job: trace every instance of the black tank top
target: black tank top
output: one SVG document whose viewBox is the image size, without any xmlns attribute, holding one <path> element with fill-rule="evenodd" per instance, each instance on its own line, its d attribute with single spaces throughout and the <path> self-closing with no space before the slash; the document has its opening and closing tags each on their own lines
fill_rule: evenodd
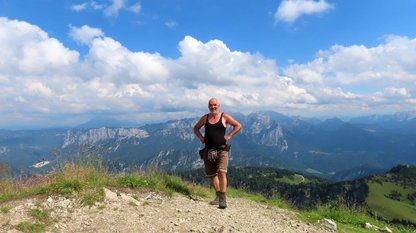
<svg viewBox="0 0 416 233">
<path fill-rule="evenodd" d="M 207 113 L 206 119 L 205 126 L 204 124 L 205 130 L 205 147 L 210 149 L 213 148 L 226 144 L 226 142 L 224 138 L 226 131 L 226 126 L 225 128 L 222 122 L 223 113 L 221 113 L 221 117 L 220 117 L 219 121 L 214 124 L 209 123 L 208 121 L 208 117 L 209 115 Z"/>
</svg>

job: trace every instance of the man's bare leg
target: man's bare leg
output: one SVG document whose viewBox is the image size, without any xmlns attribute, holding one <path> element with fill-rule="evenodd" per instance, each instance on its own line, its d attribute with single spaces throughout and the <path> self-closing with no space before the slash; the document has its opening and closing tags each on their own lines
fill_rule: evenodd
<svg viewBox="0 0 416 233">
<path fill-rule="evenodd" d="M 217 190 L 225 193 L 227 188 L 227 177 L 225 172 L 219 172 L 218 175 L 218 184 L 219 182 L 218 187 L 220 188 Z"/>
<path fill-rule="evenodd" d="M 219 179 L 217 175 L 216 175 L 212 177 L 211 178 L 211 182 L 214 189 L 216 193 L 216 195 L 215 199 L 210 202 L 211 205 L 219 205 L 219 197 L 220 187 L 220 183 Z"/>
<path fill-rule="evenodd" d="M 226 173 L 224 172 L 220 172 L 218 173 L 219 187 L 219 193 L 218 191 L 219 199 L 219 208 L 223 209 L 227 207 L 226 198 L 225 194 L 227 187 L 227 180 Z"/>
</svg>

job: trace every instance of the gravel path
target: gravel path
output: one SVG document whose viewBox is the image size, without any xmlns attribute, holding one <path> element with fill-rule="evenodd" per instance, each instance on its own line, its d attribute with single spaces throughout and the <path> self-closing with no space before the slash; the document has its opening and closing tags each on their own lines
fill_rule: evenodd
<svg viewBox="0 0 416 233">
<path fill-rule="evenodd" d="M 275 207 L 269 207 L 246 199 L 232 198 L 227 199 L 228 209 L 219 209 L 215 206 L 209 205 L 207 200 L 195 200 L 176 194 L 170 198 L 154 192 L 132 193 L 113 191 L 105 189 L 105 201 L 90 207 L 82 206 L 76 201 L 57 196 L 53 197 L 33 198 L 0 204 L 1 209 L 10 208 L 9 210 L 0 212 L 0 232 L 14 233 L 18 231 L 17 224 L 26 221 L 36 223 L 35 219 L 29 215 L 31 209 L 40 209 L 48 213 L 51 222 L 46 228 L 46 232 L 100 232 L 105 233 L 156 232 L 256 232 L 266 233 L 270 232 L 289 233 L 318 233 L 327 232 L 308 223 L 298 220 L 293 212 Z"/>
</svg>

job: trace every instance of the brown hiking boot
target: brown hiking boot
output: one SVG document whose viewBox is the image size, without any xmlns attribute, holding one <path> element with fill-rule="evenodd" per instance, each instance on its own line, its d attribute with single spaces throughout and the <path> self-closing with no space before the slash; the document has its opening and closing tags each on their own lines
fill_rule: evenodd
<svg viewBox="0 0 416 233">
<path fill-rule="evenodd" d="M 225 192 L 219 192 L 219 207 L 220 209 L 224 209 L 228 207 L 227 206 Z"/>
<path fill-rule="evenodd" d="M 219 205 L 219 190 L 218 192 L 217 190 L 215 199 L 209 202 L 209 204 L 214 205 Z"/>
</svg>

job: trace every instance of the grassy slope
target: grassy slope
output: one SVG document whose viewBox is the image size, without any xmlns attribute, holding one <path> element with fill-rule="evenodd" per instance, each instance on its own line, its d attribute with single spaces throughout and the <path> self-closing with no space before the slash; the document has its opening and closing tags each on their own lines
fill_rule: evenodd
<svg viewBox="0 0 416 233">
<path fill-rule="evenodd" d="M 125 175 L 117 174 L 110 174 L 107 168 L 103 167 L 101 163 L 93 160 L 91 161 L 81 161 L 75 164 L 66 164 L 62 166 L 53 173 L 42 177 L 38 177 L 24 181 L 13 182 L 9 179 L 0 179 L 0 209 L 3 213 L 8 211 L 8 206 L 3 206 L 4 201 L 35 195 L 47 195 L 54 193 L 79 198 L 81 202 L 87 205 L 92 205 L 103 200 L 103 187 L 123 187 L 135 189 L 141 189 L 141 188 L 163 192 L 169 195 L 175 192 L 189 196 L 212 197 L 212 192 L 209 187 L 183 181 L 180 177 L 165 174 L 159 171 L 143 171 Z M 298 212 L 301 217 L 315 224 L 318 219 L 329 218 L 333 219 L 338 223 L 339 229 L 343 232 L 353 232 L 370 233 L 375 231 L 362 228 L 363 223 L 370 222 L 379 226 L 385 226 L 389 224 L 370 217 L 359 211 L 346 208 L 335 208 L 328 206 L 321 206 L 318 210 L 314 210 L 306 212 Z M 241 190 L 229 188 L 228 195 L 231 197 L 245 198 L 273 206 L 278 206 L 282 208 L 290 208 L 290 206 L 277 197 L 273 197 L 269 199 L 262 196 L 248 193 Z M 40 228 L 44 229 L 50 223 L 47 221 L 42 221 L 35 223 L 25 222 L 20 225 L 22 229 L 26 227 L 35 229 Z M 286 177 L 282 178 L 292 183 L 298 183 L 304 180 L 302 176 L 298 175 Z M 401 228 L 391 227 L 396 232 L 411 233 L 413 229 Z M 29 230 L 26 232 L 37 232 Z"/>
<path fill-rule="evenodd" d="M 296 174 L 289 176 L 284 176 L 281 178 L 275 180 L 279 182 L 284 182 L 289 184 L 296 185 L 305 182 L 310 182 L 309 180 L 305 179 L 302 175 Z"/>
<path fill-rule="evenodd" d="M 290 171 L 270 168 L 236 167 L 230 167 L 228 176 L 230 185 L 257 193 L 263 193 L 262 189 L 268 190 L 268 188 L 278 187 L 278 183 L 284 183 L 294 187 L 301 184 L 311 184 L 319 187 L 320 184 L 327 184 L 326 180 L 316 180 L 312 177 L 300 175 Z M 382 216 L 377 210 L 373 218 L 362 213 L 368 213 L 366 209 L 358 210 L 349 210 L 340 203 L 338 199 L 334 199 L 325 206 L 319 206 L 317 210 L 312 210 L 312 213 L 308 212 L 300 212 L 313 223 L 319 218 L 312 217 L 319 212 L 318 216 L 330 218 L 334 219 L 342 225 L 341 229 L 345 229 L 346 232 L 367 232 L 361 227 L 365 222 L 369 222 L 379 226 L 388 225 L 387 223 L 384 223 L 378 218 L 393 219 Z M 393 190 L 401 190 L 397 186 L 381 192 L 370 187 L 372 193 L 369 195 L 381 195 L 379 199 L 371 198 L 365 199 L 376 204 L 382 206 L 384 202 L 388 203 L 391 199 L 385 198 L 384 193 L 389 194 Z M 190 176 L 182 175 L 186 180 L 192 180 L 199 183 L 202 183 L 196 174 L 203 174 L 202 170 L 198 171 L 189 171 Z M 380 175 L 373 178 L 375 180 L 392 180 L 391 176 Z M 406 220 L 415 216 L 415 214 L 409 211 L 406 211 L 407 218 L 401 218 Z M 408 193 L 415 191 L 411 189 L 402 192 L 402 196 L 406 197 Z M 325 194 L 328 189 L 323 186 L 324 188 L 318 189 Z M 393 218 L 400 218 L 402 217 L 393 212 Z M 403 203 L 408 208 L 412 208 L 411 203 Z M 269 195 L 265 194 L 273 199 L 279 195 Z M 347 182 L 345 186 L 351 186 L 351 183 Z M 357 195 L 357 191 L 349 195 Z M 399 187 L 404 187 L 402 183 Z M 415 233 L 416 231 L 408 231 Z M 370 182 L 367 179 L 366 183 Z M 368 196 L 366 191 L 365 196 Z M 370 206 L 375 208 L 375 205 Z M 258 186 L 251 186 L 253 184 Z M 402 181 L 403 179 L 398 179 Z"/>
<path fill-rule="evenodd" d="M 390 199 L 384 196 L 390 194 L 394 190 L 395 190 L 402 194 L 403 197 L 405 197 L 411 192 L 416 191 L 416 188 L 406 189 L 393 183 L 389 182 L 375 183 L 377 182 L 369 182 L 369 194 L 366 201 L 369 206 L 374 212 L 374 214 L 380 216 L 389 220 L 398 219 L 403 219 L 411 222 L 416 223 L 416 206 L 412 205 L 404 199 L 400 201 Z"/>
</svg>

